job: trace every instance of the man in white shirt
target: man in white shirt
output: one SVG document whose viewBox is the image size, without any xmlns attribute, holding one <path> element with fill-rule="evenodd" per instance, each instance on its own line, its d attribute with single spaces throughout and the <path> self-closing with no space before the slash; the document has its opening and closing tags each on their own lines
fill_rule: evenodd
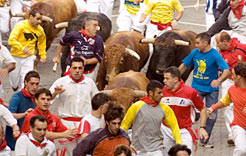
<svg viewBox="0 0 246 156">
<path fill-rule="evenodd" d="M 103 93 L 98 93 L 93 97 L 91 101 L 92 105 L 92 111 L 84 117 L 83 118 L 80 123 L 78 130 L 78 134 L 82 136 L 80 137 L 83 138 L 93 131 L 94 131 L 99 128 L 103 128 L 105 127 L 105 123 L 103 115 L 106 112 L 109 105 L 108 102 L 110 99 L 110 97 Z"/>
<path fill-rule="evenodd" d="M 54 82 L 50 89 L 50 90 L 52 94 L 53 101 L 53 105 L 52 107 L 56 108 L 58 112 L 58 116 L 60 117 L 63 124 L 69 129 L 78 128 L 80 122 L 85 115 L 90 113 L 91 109 L 92 111 L 91 104 L 91 100 L 94 95 L 98 92 L 96 85 L 92 79 L 87 77 L 83 76 L 84 64 L 84 60 L 80 57 L 73 57 L 75 58 L 71 59 L 70 66 L 70 74 L 66 76 L 60 78 Z M 74 147 L 67 147 L 69 155 L 67 156 L 72 155 L 72 151 L 75 146 L 76 146 L 76 142 L 74 142 L 70 145 Z"/>
<path fill-rule="evenodd" d="M 23 135 L 17 140 L 15 148 L 15 156 L 56 156 L 56 154 L 55 145 L 45 137 L 46 132 L 47 128 L 47 122 L 45 117 L 41 116 L 33 116 L 30 121 L 31 131 L 30 133 Z"/>
</svg>

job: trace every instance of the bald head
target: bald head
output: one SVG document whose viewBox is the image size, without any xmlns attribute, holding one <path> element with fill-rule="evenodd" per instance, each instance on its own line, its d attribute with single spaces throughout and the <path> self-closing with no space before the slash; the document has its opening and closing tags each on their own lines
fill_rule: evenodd
<svg viewBox="0 0 246 156">
<path fill-rule="evenodd" d="M 231 39 L 230 35 L 226 32 L 222 32 L 216 35 L 216 39 L 217 47 L 222 51 L 224 51 L 228 49 L 230 45 L 231 41 Z"/>
</svg>

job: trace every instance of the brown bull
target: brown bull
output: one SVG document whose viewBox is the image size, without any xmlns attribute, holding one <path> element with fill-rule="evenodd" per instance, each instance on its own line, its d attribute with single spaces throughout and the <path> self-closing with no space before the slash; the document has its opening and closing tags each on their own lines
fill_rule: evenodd
<svg viewBox="0 0 246 156">
<path fill-rule="evenodd" d="M 146 92 L 147 86 L 149 81 L 144 74 L 143 74 L 139 72 L 129 71 L 127 72 L 121 73 L 119 74 L 110 81 L 106 89 L 106 90 L 101 91 L 103 92 L 110 96 L 113 101 L 116 101 L 117 104 L 121 104 L 126 110 L 136 101 L 139 100 L 140 97 L 144 97 L 147 93 Z"/>
<path fill-rule="evenodd" d="M 139 40 L 144 38 L 145 37 L 141 34 L 137 32 L 133 31 L 123 31 L 114 34 L 106 41 L 105 46 L 104 56 L 103 60 L 100 65 L 98 73 L 96 83 L 97 81 L 97 86 L 99 90 L 103 90 L 107 83 L 114 78 L 117 74 L 131 70 L 138 71 L 144 66 L 149 56 L 149 49 L 148 45 L 142 44 L 139 43 Z"/>
</svg>

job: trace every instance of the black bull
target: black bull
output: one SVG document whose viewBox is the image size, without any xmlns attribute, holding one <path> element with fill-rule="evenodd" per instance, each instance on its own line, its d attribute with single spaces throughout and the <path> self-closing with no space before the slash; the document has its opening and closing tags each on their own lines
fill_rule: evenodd
<svg viewBox="0 0 246 156">
<path fill-rule="evenodd" d="M 112 24 L 109 18 L 103 14 L 102 13 L 86 12 L 78 16 L 70 21 L 67 28 L 66 29 L 66 34 L 73 31 L 77 31 L 82 29 L 83 27 L 85 18 L 90 17 L 97 18 L 99 23 L 100 29 L 97 33 L 99 35 L 103 38 L 103 41 L 105 41 L 109 38 L 112 28 Z M 66 68 L 66 60 L 69 54 L 70 49 L 70 45 L 65 45 L 62 50 L 61 62 L 62 76 Z"/>
<path fill-rule="evenodd" d="M 172 30 L 174 31 L 169 31 L 156 38 L 153 45 L 154 47 L 154 51 L 150 61 L 147 73 L 147 78 L 151 80 L 152 79 L 158 80 L 162 82 L 163 82 L 163 73 L 166 68 L 171 66 L 175 66 L 179 67 L 179 66 L 182 62 L 183 59 L 194 49 L 195 45 L 195 39 L 196 33 L 192 32 L 193 31 L 179 30 Z M 182 78 L 185 82 L 188 78 L 190 73 L 193 69 L 193 66 L 191 66 L 183 73 Z M 181 40 L 189 42 L 189 46 L 186 46 L 176 45 L 174 39 L 179 40 Z"/>
</svg>

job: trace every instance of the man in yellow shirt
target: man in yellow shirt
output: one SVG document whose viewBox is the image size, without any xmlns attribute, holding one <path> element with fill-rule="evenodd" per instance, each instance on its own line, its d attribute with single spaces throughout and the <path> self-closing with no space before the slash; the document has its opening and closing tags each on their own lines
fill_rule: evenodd
<svg viewBox="0 0 246 156">
<path fill-rule="evenodd" d="M 42 16 L 40 12 L 38 10 L 34 9 L 30 11 L 28 20 L 21 21 L 17 23 L 11 33 L 9 38 L 8 43 L 11 47 L 11 54 L 15 60 L 16 62 L 16 69 L 12 72 L 10 74 L 10 83 L 14 91 L 16 91 L 21 83 L 21 88 L 25 87 L 24 86 L 24 77 L 26 73 L 32 70 L 34 65 L 34 61 L 36 58 L 35 53 L 36 47 L 41 58 L 40 61 L 42 63 L 46 63 L 46 37 L 43 29 L 40 25 L 42 20 Z"/>
<path fill-rule="evenodd" d="M 156 36 L 159 36 L 165 32 L 169 30 L 172 30 L 173 27 L 177 25 L 178 21 L 180 20 L 183 15 L 183 10 L 184 10 L 179 0 L 148 0 L 147 6 L 145 10 L 142 14 L 139 22 L 142 23 L 151 12 L 150 21 L 150 22 L 147 26 L 146 34 L 146 38 L 152 38 Z M 148 68 L 149 62 L 153 52 L 153 45 L 149 43 L 150 54 L 149 58 L 147 62 L 141 72 L 146 73 Z M 174 10 L 178 11 L 177 12 L 177 15 L 174 19 Z"/>
</svg>

